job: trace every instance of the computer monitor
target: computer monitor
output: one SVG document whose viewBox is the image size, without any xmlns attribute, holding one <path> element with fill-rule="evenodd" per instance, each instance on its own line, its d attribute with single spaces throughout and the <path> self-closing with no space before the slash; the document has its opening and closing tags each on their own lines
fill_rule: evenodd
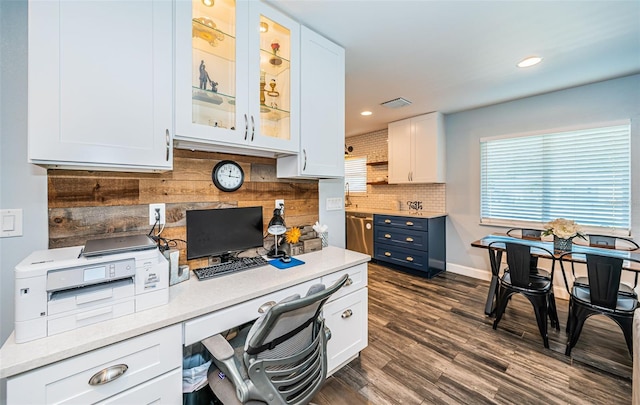
<svg viewBox="0 0 640 405">
<path fill-rule="evenodd" d="M 210 256 L 221 256 L 223 260 L 227 260 L 230 253 L 263 246 L 263 222 L 262 207 L 243 207 L 239 208 L 193 210 L 186 211 L 187 256 L 187 260 Z"/>
</svg>

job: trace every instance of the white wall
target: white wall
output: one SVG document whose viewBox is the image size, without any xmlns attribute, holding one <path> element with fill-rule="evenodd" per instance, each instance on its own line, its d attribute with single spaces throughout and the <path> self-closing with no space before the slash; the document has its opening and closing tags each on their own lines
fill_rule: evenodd
<svg viewBox="0 0 640 405">
<path fill-rule="evenodd" d="M 46 170 L 27 163 L 27 0 L 17 0 L 15 1 L 0 1 L 0 166 L 0 209 L 23 209 L 23 237 L 0 238 L 0 342 L 4 342 L 13 330 L 14 316 L 13 272 L 15 265 L 34 250 L 48 248 L 47 183 Z"/>
<path fill-rule="evenodd" d="M 328 226 L 329 240 L 329 245 L 338 247 L 345 248 L 345 209 L 337 210 L 327 211 L 326 206 L 326 198 L 344 198 L 344 178 L 339 179 L 329 179 L 319 180 L 319 220 L 320 224 Z"/>
<path fill-rule="evenodd" d="M 446 203 L 448 216 L 447 227 L 447 261 L 449 270 L 487 279 L 489 270 L 488 255 L 483 249 L 471 248 L 470 243 L 492 232 L 504 232 L 506 229 L 480 225 L 480 174 L 480 137 L 551 129 L 586 123 L 597 123 L 631 118 L 632 168 L 632 237 L 640 238 L 640 115 L 640 75 L 626 77 L 545 94 L 445 116 L 445 128 L 447 140 L 447 174 Z"/>
</svg>

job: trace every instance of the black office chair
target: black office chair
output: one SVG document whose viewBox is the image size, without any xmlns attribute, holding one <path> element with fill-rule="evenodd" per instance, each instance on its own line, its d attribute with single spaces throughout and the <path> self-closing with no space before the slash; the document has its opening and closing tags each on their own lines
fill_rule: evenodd
<svg viewBox="0 0 640 405">
<path fill-rule="evenodd" d="M 218 398 L 226 405 L 239 404 L 277 404 L 282 405 L 307 404 L 319 390 L 326 377 L 327 368 L 326 343 L 330 336 L 330 330 L 325 327 L 321 312 L 324 304 L 330 296 L 343 286 L 348 278 L 347 274 L 325 290 L 324 284 L 313 285 L 305 297 L 297 295 L 287 298 L 273 306 L 249 328 L 244 328 L 239 335 L 229 342 L 219 334 L 201 341 L 213 356 L 213 364 L 209 374 L 209 385 Z"/>
<path fill-rule="evenodd" d="M 606 235 L 601 235 L 589 234 L 584 242 L 576 239 L 576 245 L 586 245 L 593 247 L 626 251 L 631 251 L 640 249 L 640 246 L 634 241 L 628 238 Z M 634 281 L 632 286 L 621 281 L 619 289 L 620 293 L 632 296 L 637 297 L 636 289 L 638 285 L 638 275 L 637 271 L 634 275 Z M 572 269 L 572 273 L 574 280 L 574 284 L 578 285 L 587 286 L 588 284 L 587 276 L 576 276 L 574 263 L 571 261 Z"/>
<path fill-rule="evenodd" d="M 569 314 L 567 326 L 568 338 L 565 354 L 570 355 L 572 349 L 578 340 L 586 319 L 593 315 L 601 314 L 607 316 L 618 324 L 623 331 L 630 355 L 633 355 L 632 336 L 632 327 L 634 312 L 638 305 L 637 297 L 620 292 L 620 281 L 623 268 L 623 256 L 608 254 L 586 254 L 586 259 L 588 278 L 588 285 L 574 284 L 570 288 L 564 264 L 564 259 L 573 253 L 569 252 L 560 256 L 560 262 L 567 291 L 570 293 Z"/>
<path fill-rule="evenodd" d="M 545 348 L 549 348 L 547 329 L 547 315 L 551 320 L 552 326 L 559 330 L 559 324 L 553 292 L 553 277 L 555 265 L 555 260 L 553 260 L 549 278 L 534 275 L 530 273 L 531 253 L 531 247 L 527 245 L 513 242 L 493 242 L 488 245 L 490 249 L 504 244 L 507 256 L 507 266 L 501 275 L 495 274 L 500 280 L 496 309 L 496 317 L 493 324 L 495 330 L 504 313 L 510 297 L 517 292 L 523 295 L 531 302 L 535 313 L 538 326 Z M 535 248 L 553 259 L 553 253 L 543 248 Z M 491 267 L 499 272 L 499 263 L 492 263 Z M 489 255 L 492 261 L 497 260 L 494 255 Z"/>
</svg>

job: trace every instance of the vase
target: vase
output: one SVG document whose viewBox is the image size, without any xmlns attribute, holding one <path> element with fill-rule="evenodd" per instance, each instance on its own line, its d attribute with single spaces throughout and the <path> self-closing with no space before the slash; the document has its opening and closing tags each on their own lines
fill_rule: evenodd
<svg viewBox="0 0 640 405">
<path fill-rule="evenodd" d="M 572 250 L 572 238 L 561 238 L 557 236 L 554 235 L 554 250 L 557 251 L 563 252 L 567 252 Z"/>
</svg>

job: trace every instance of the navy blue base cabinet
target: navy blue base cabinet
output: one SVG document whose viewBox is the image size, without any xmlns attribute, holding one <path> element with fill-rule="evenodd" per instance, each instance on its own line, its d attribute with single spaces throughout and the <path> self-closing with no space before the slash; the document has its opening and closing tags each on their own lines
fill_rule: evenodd
<svg viewBox="0 0 640 405">
<path fill-rule="evenodd" d="M 445 216 L 426 218 L 384 215 L 374 215 L 374 259 L 382 264 L 429 278 L 446 270 Z"/>
</svg>

